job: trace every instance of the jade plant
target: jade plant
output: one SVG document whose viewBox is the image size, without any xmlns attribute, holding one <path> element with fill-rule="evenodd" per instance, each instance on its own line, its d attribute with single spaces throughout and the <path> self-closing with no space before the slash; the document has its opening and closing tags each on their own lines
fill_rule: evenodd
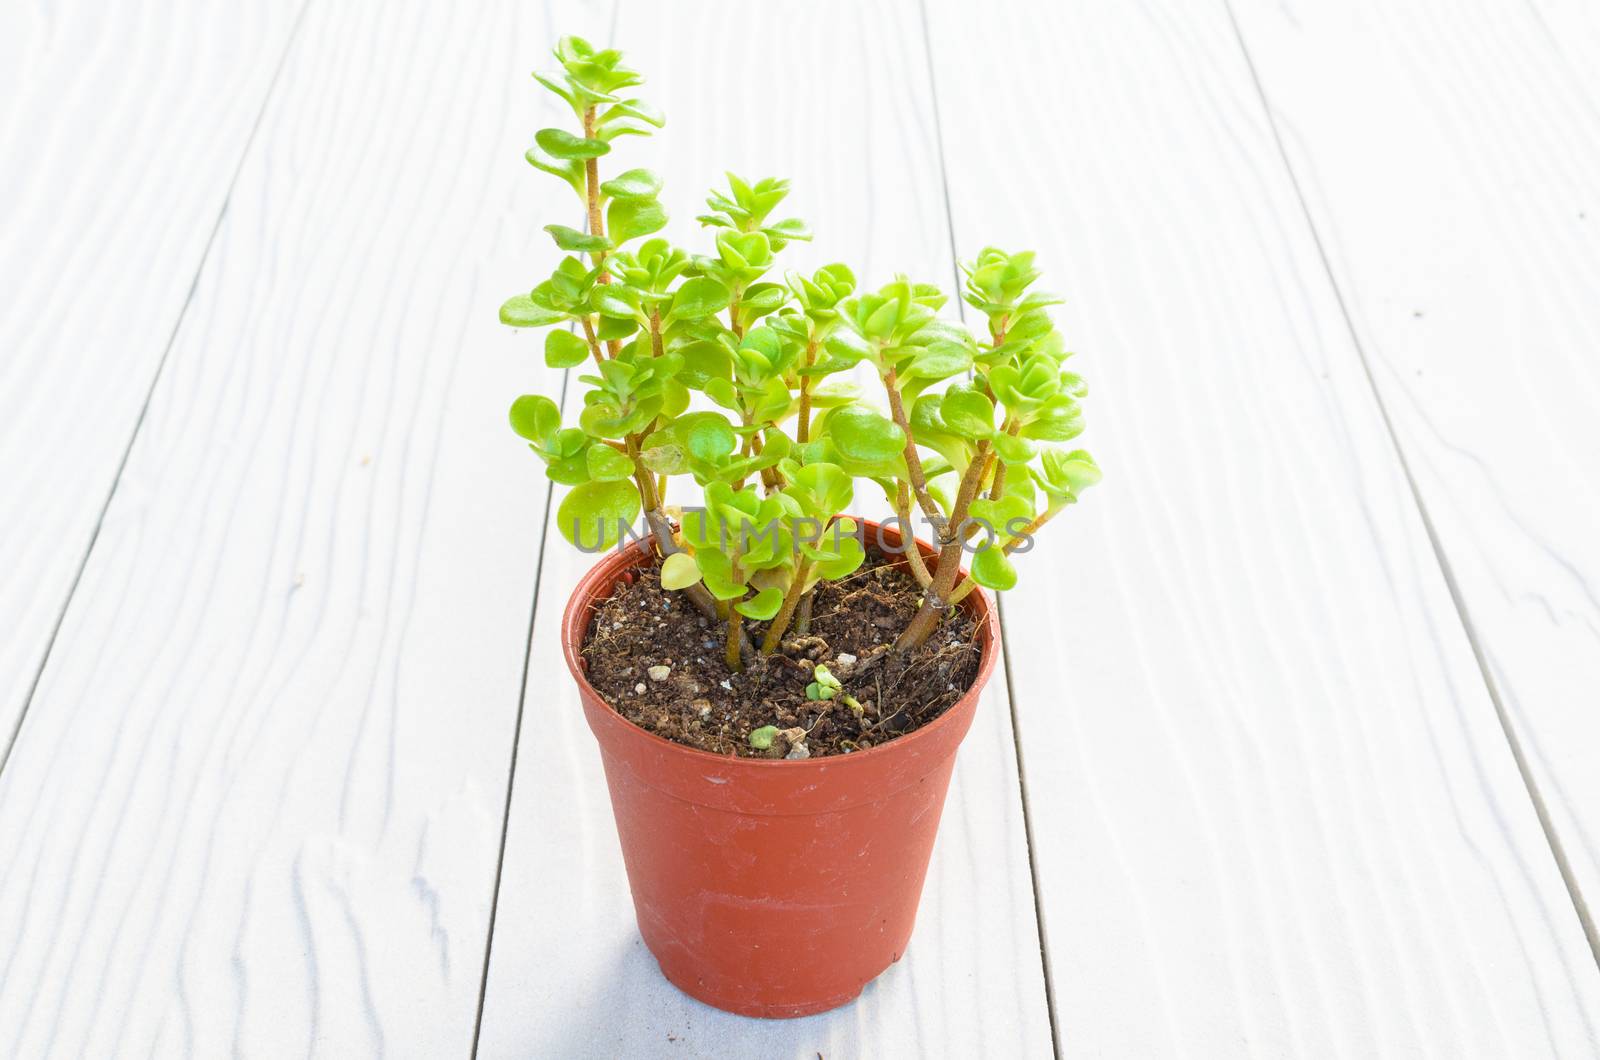
<svg viewBox="0 0 1600 1060">
<path fill-rule="evenodd" d="M 546 280 L 504 302 L 499 318 L 515 328 L 546 328 L 543 355 L 552 369 L 584 368 L 580 406 L 565 413 L 550 397 L 528 394 L 512 403 L 511 424 L 567 492 L 555 515 L 560 532 L 581 549 L 608 549 L 631 535 L 641 515 L 667 590 L 680 592 L 725 632 L 726 662 L 735 671 L 780 648 L 791 630 L 801 631 L 817 583 L 848 577 L 866 560 L 859 523 L 848 516 L 859 480 L 880 488 L 908 540 L 922 526 L 937 546 L 931 560 L 907 546 L 905 562 L 923 591 L 920 609 L 894 642 L 896 651 L 914 651 L 975 584 L 1006 591 L 1018 580 L 1012 556 L 1030 547 L 1033 535 L 1101 477 L 1089 453 L 1063 446 L 1083 431 L 1084 382 L 1065 366 L 1070 355 L 1047 310 L 1059 300 L 1035 289 L 1034 254 L 986 248 L 964 270 L 963 300 L 986 325 L 979 336 L 943 311 L 947 298 L 937 287 L 900 276 L 873 292 L 861 291 L 849 267 L 831 263 L 808 276 L 780 269 L 778 258 L 791 243 L 812 238 L 804 222 L 778 215 L 789 190 L 786 180 L 727 177 L 727 189 L 712 191 L 698 220 L 712 235 L 709 253 L 695 254 L 658 235 L 668 224 L 661 177 L 641 167 L 606 175 L 624 136 L 648 136 L 665 125 L 662 116 L 630 91 L 643 82 L 618 53 L 569 36 L 554 49 L 559 70 L 536 78 L 571 108 L 572 127 L 540 129 L 526 160 L 569 185 L 581 203 L 581 228 L 555 222 L 545 227 L 561 256 Z M 826 668 L 817 665 L 806 696 L 860 707 Z M 863 398 L 848 380 L 867 366 L 879 391 Z M 751 622 L 767 622 L 758 644 L 749 634 Z M 957 585 L 964 556 L 972 577 Z M 669 489 L 688 500 L 668 505 Z"/>
</svg>

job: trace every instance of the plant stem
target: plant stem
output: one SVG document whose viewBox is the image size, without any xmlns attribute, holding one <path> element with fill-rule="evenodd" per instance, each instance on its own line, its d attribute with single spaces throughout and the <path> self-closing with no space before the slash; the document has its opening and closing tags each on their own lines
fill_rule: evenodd
<svg viewBox="0 0 1600 1060">
<path fill-rule="evenodd" d="M 778 613 L 774 616 L 761 646 L 762 655 L 770 655 L 780 645 L 784 634 L 787 630 L 804 593 L 803 588 L 809 575 L 811 565 L 809 560 L 802 558 L 797 567 L 795 575 L 786 592 Z"/>
<path fill-rule="evenodd" d="M 603 237 L 606 233 L 600 205 L 600 183 L 597 158 L 587 158 L 585 162 L 585 197 L 587 209 L 589 231 L 591 235 Z M 583 113 L 583 131 L 586 139 L 595 139 L 596 106 L 590 105 Z M 601 250 L 593 253 L 592 257 L 599 271 L 597 282 L 601 284 L 610 283 L 605 261 L 608 252 Z M 620 352 L 620 341 L 610 339 L 606 345 L 611 358 L 616 358 Z M 593 348 L 596 342 L 592 329 L 586 319 L 585 328 Z"/>
<path fill-rule="evenodd" d="M 948 600 L 959 572 L 967 513 L 991 462 L 990 443 L 986 440 L 979 443 L 973 459 L 962 479 L 952 509 L 948 532 L 941 536 L 942 546 L 936 562 L 932 581 L 926 590 L 922 605 L 895 643 L 896 651 L 906 651 L 920 646 L 934 630 L 949 605 Z"/>
<path fill-rule="evenodd" d="M 911 525 L 910 493 L 906 483 L 898 481 L 895 513 L 902 525 L 902 545 L 909 566 L 920 587 L 927 589 L 933 579 L 915 542 L 915 535 Z"/>
<path fill-rule="evenodd" d="M 727 626 L 727 635 L 725 653 L 725 661 L 730 670 L 737 672 L 742 670 L 741 644 L 745 641 L 742 628 L 742 614 L 734 607 L 730 605 Z"/>
<path fill-rule="evenodd" d="M 904 453 L 911 489 L 936 534 L 942 538 L 946 529 L 946 522 L 940 510 L 928 491 L 926 476 L 920 458 L 898 386 L 894 367 L 890 366 L 881 378 L 886 390 L 892 419 L 903 432 L 905 439 Z"/>
<path fill-rule="evenodd" d="M 811 389 L 813 377 L 807 371 L 802 371 L 799 377 L 799 399 L 796 438 L 797 442 L 803 444 L 809 441 L 809 436 L 811 405 Z M 813 339 L 808 344 L 802 358 L 802 369 L 809 369 L 814 366 L 819 340 Z"/>
<path fill-rule="evenodd" d="M 1003 461 L 998 461 L 994 474 L 992 486 L 989 493 L 989 499 L 997 501 L 1002 497 L 1005 483 L 1008 464 Z M 1008 417 L 1007 422 L 1004 426 L 1005 433 L 1014 437 L 1020 432 L 1021 422 L 1013 421 Z"/>
<path fill-rule="evenodd" d="M 591 318 L 585 315 L 581 320 L 584 333 L 592 355 L 597 365 L 603 364 L 604 358 L 601 351 L 601 346 L 596 334 Z"/>
<path fill-rule="evenodd" d="M 805 592 L 801 600 L 797 615 L 794 622 L 794 629 L 797 636 L 803 637 L 809 634 L 815 593 L 815 587 Z"/>
<path fill-rule="evenodd" d="M 650 331 L 652 355 L 658 358 L 664 356 L 664 344 L 661 329 L 661 322 L 659 305 L 652 306 L 650 321 Z"/>
</svg>

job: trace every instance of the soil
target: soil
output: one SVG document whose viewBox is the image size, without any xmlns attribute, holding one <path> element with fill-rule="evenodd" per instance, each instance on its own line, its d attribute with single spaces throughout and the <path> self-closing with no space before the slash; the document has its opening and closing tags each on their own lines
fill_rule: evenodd
<svg viewBox="0 0 1600 1060">
<path fill-rule="evenodd" d="M 790 635 L 778 651 L 740 672 L 729 671 L 723 656 L 724 627 L 700 614 L 680 593 L 662 589 L 656 568 L 634 568 L 597 607 L 582 649 L 589 683 L 627 720 L 674 742 L 719 754 L 777 758 L 818 757 L 867 749 L 934 721 L 970 688 L 980 663 L 976 621 L 963 609 L 957 609 L 918 650 L 901 655 L 889 647 L 920 605 L 922 592 L 903 565 L 870 551 L 866 563 L 847 579 L 818 584 L 808 636 Z M 841 682 L 842 690 L 831 700 L 807 700 L 806 691 L 820 662 Z M 751 731 L 773 725 L 782 732 L 764 752 L 750 746 Z M 760 645 L 767 623 L 745 621 L 753 643 Z M 843 701 L 847 694 L 861 705 L 859 713 Z"/>
</svg>

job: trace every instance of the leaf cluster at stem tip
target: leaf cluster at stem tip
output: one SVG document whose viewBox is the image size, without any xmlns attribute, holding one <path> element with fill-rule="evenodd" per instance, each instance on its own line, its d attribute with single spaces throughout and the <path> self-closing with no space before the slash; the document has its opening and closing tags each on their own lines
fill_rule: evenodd
<svg viewBox="0 0 1600 1060">
<path fill-rule="evenodd" d="M 537 130 L 526 161 L 570 186 L 582 207 L 546 229 L 558 253 L 548 277 L 503 303 L 499 318 L 514 328 L 545 328 L 543 356 L 552 369 L 583 368 L 581 407 L 564 413 L 548 396 L 524 395 L 511 404 L 511 424 L 557 482 L 570 487 L 557 512 L 558 528 L 571 542 L 596 551 L 616 544 L 641 516 L 662 560 L 661 580 L 724 625 L 728 665 L 739 668 L 754 652 L 744 621 L 769 622 L 760 651 L 776 650 L 819 581 L 847 577 L 866 560 L 851 509 L 859 481 L 877 486 L 907 529 L 927 525 L 939 549 L 931 561 L 908 551 L 908 566 L 924 590 L 923 607 L 896 640 L 898 649 L 915 648 L 973 585 L 1009 590 L 1019 577 L 1012 557 L 1031 548 L 1034 534 L 1101 478 L 1088 452 L 1066 446 L 1082 432 L 1086 384 L 1067 364 L 1071 354 L 1048 312 L 1060 300 L 1035 288 L 1034 254 L 986 248 L 963 267 L 962 297 L 985 326 L 979 335 L 943 311 L 948 298 L 936 286 L 899 276 L 874 291 L 863 290 L 846 264 L 828 264 L 808 275 L 779 268 L 778 254 L 812 235 L 803 221 L 782 215 L 789 182 L 729 175 L 696 218 L 712 237 L 704 253 L 686 252 L 661 235 L 668 223 L 661 177 L 647 169 L 615 167 L 611 155 L 625 137 L 654 135 L 665 118 L 633 91 L 644 81 L 617 53 L 568 36 L 554 49 L 557 70 L 533 76 L 571 110 L 571 125 Z M 830 700 L 843 686 L 821 666 L 806 694 Z M 865 400 L 846 379 L 864 368 L 877 378 L 880 400 Z M 673 483 L 691 484 L 701 503 L 679 507 L 666 500 Z M 970 557 L 970 579 L 958 579 L 963 553 Z"/>
</svg>

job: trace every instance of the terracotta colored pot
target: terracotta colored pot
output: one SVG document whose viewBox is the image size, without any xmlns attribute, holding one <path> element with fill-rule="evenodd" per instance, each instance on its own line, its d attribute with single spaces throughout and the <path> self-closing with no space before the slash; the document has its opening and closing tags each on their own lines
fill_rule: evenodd
<svg viewBox="0 0 1600 1060">
<path fill-rule="evenodd" d="M 731 1013 L 772 1018 L 800 1017 L 846 1004 L 906 950 L 957 751 L 999 654 L 999 626 L 991 600 L 980 589 L 962 603 L 979 618 L 980 667 L 973 688 L 935 722 L 869 750 L 806 760 L 747 759 L 716 755 L 669 742 L 628 722 L 603 701 L 585 679 L 580 650 L 595 603 L 608 596 L 623 572 L 653 560 L 643 545 L 608 555 L 580 581 L 563 616 L 564 655 L 580 689 L 584 710 L 600 747 L 641 935 L 669 981 L 693 997 Z M 881 540 L 897 546 L 900 535 L 883 527 Z M 865 520 L 870 536 L 880 528 Z"/>
</svg>

